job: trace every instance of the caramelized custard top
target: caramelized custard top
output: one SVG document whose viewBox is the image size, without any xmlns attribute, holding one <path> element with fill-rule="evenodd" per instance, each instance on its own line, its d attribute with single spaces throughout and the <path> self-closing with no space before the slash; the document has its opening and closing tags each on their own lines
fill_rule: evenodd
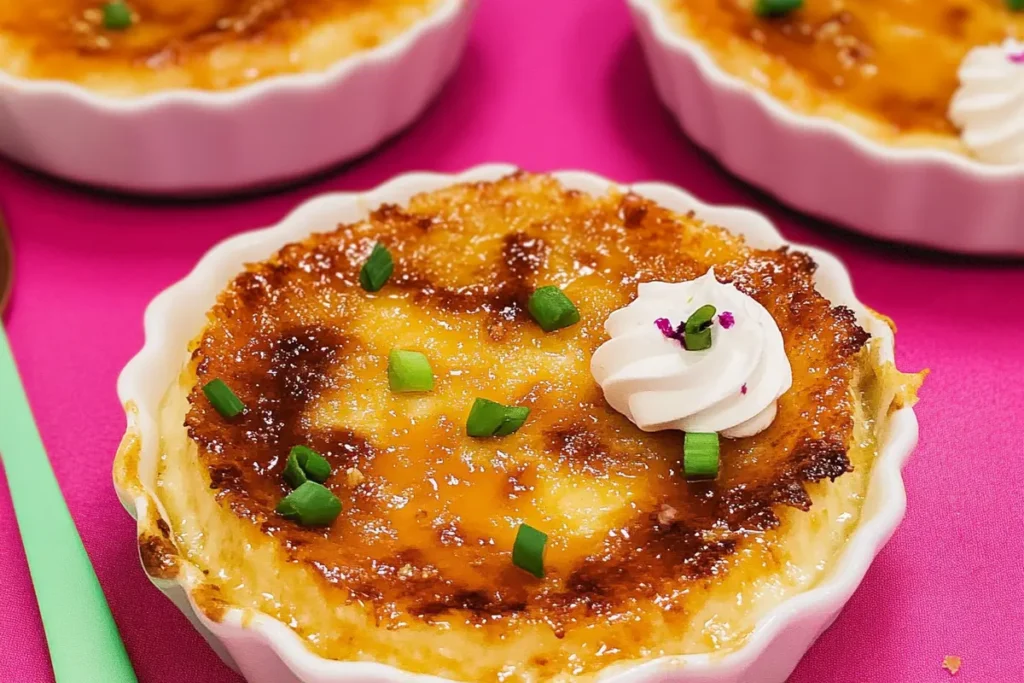
<svg viewBox="0 0 1024 683">
<path fill-rule="evenodd" d="M 955 135 L 955 128 L 947 118 L 948 105 L 958 85 L 957 72 L 961 60 L 972 47 L 1000 42 L 1008 36 L 1024 36 L 1024 13 L 1009 11 L 1006 0 L 804 0 L 803 8 L 781 18 L 758 17 L 753 11 L 754 0 L 665 0 L 670 12 L 685 17 L 686 29 L 704 42 L 721 61 L 730 61 L 730 70 L 769 89 L 778 97 L 800 108 L 814 108 L 814 102 L 801 102 L 805 94 L 791 81 L 794 74 L 822 100 L 835 98 L 859 112 L 892 125 L 895 130 Z M 755 50 L 767 59 L 739 60 L 736 51 Z"/>
<path fill-rule="evenodd" d="M 378 45 L 421 18 L 440 0 L 127 0 L 135 22 L 125 30 L 110 30 L 103 26 L 103 0 L 4 0 L 0 5 L 0 69 L 27 77 L 68 80 L 89 84 L 108 76 L 125 80 L 121 87 L 125 92 L 169 87 L 215 89 L 234 87 L 272 75 L 325 68 L 346 55 Z M 108 84 L 103 89 L 118 89 Z"/>
<path fill-rule="evenodd" d="M 462 185 L 415 197 L 406 209 L 384 205 L 364 221 L 293 244 L 238 276 L 221 296 L 193 353 L 197 378 L 186 423 L 220 503 L 276 540 L 293 560 L 308 563 L 326 582 L 375 609 L 380 624 L 450 615 L 483 622 L 512 614 L 549 623 L 558 633 L 587 617 L 605 618 L 634 601 L 654 601 L 667 608 L 692 582 L 712 577 L 743 537 L 777 525 L 776 505 L 809 506 L 804 484 L 846 473 L 852 426 L 850 381 L 867 337 L 847 308 L 833 307 L 812 286 L 813 262 L 802 252 L 750 249 L 740 238 L 627 193 L 595 198 L 565 189 L 549 177 L 517 174 L 496 182 Z M 771 428 L 752 438 L 722 441 L 722 472 L 714 483 L 687 483 L 681 473 L 682 433 L 643 433 L 606 404 L 588 369 L 591 353 L 606 337 L 602 327 L 608 313 L 633 299 L 638 282 L 700 277 L 711 266 L 770 310 L 782 331 L 795 376 Z M 329 458 L 334 472 L 327 484 L 343 502 L 344 510 L 330 528 L 303 528 L 276 515 L 273 508 L 288 490 L 281 475 L 288 451 L 295 444 L 309 445 Z M 476 396 L 531 408 L 530 418 L 516 434 L 495 440 L 466 437 L 465 420 Z M 427 394 L 392 394 L 386 378 L 387 354 L 392 347 L 424 351 L 433 365 L 437 387 Z M 544 334 L 525 310 L 532 289 L 545 284 L 560 284 L 581 311 L 580 324 Z M 523 521 L 550 534 L 543 581 L 513 566 L 510 553 L 517 526 Z M 394 276 L 378 294 L 365 293 L 358 284 L 359 267 L 377 240 L 388 246 L 395 259 Z M 199 387 L 214 377 L 228 382 L 248 408 L 243 415 L 226 421 L 206 402 Z"/>
</svg>

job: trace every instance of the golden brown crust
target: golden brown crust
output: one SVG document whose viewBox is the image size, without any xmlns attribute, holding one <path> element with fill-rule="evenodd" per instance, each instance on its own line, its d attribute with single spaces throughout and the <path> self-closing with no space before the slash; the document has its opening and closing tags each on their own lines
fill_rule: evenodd
<svg viewBox="0 0 1024 683">
<path fill-rule="evenodd" d="M 215 622 L 221 622 L 232 606 L 224 599 L 218 586 L 210 583 L 203 583 L 192 588 L 191 593 L 192 600 L 208 619 Z"/>
<path fill-rule="evenodd" d="M 346 31 L 320 34 L 320 43 L 334 43 L 340 54 L 373 48 L 407 26 L 411 17 L 424 14 L 436 0 L 131 0 L 134 24 L 126 30 L 110 30 L 103 27 L 102 3 L 95 0 L 6 0 L 0 4 L 0 48 L 18 45 L 26 48 L 25 56 L 0 50 L 0 69 L 13 70 L 31 77 L 89 82 L 93 73 L 109 70 L 130 79 L 132 74 L 180 71 L 173 80 L 175 87 L 214 89 L 237 86 L 270 75 L 301 70 L 306 65 L 303 42 L 317 31 L 324 31 L 332 24 L 347 23 Z M 239 59 L 233 54 L 210 58 L 225 46 L 250 50 L 248 59 Z"/>
<path fill-rule="evenodd" d="M 170 529 L 167 523 L 162 519 L 158 518 L 156 524 L 159 535 L 148 532 L 139 533 L 138 543 L 141 561 L 146 572 L 153 577 L 163 579 L 173 579 L 177 577 L 179 570 L 177 549 L 170 537 Z"/>
<path fill-rule="evenodd" d="M 750 0 L 663 0 L 669 12 L 683 20 L 686 30 L 703 42 L 725 69 L 772 92 L 795 109 L 828 115 L 838 104 L 885 125 L 893 135 L 910 132 L 953 138 L 958 134 L 946 114 L 958 84 L 957 70 L 967 51 L 976 46 L 997 43 L 1010 36 L 1024 36 L 1024 15 L 1010 11 L 1008 3 L 985 0 L 903 0 L 894 3 L 871 0 L 805 0 L 801 9 L 783 17 L 758 17 Z"/>
<path fill-rule="evenodd" d="M 139 491 L 139 464 L 141 452 L 141 442 L 138 430 L 133 426 L 138 412 L 137 407 L 134 402 L 130 401 L 125 404 L 124 409 L 129 418 L 129 426 L 122 438 L 117 451 L 113 467 L 113 478 L 117 487 L 133 496 L 138 495 Z"/>
<path fill-rule="evenodd" d="M 594 198 L 565 190 L 550 178 L 519 173 L 499 181 L 458 186 L 414 198 L 407 209 L 383 206 L 367 220 L 287 246 L 272 259 L 252 266 L 223 293 L 194 352 L 197 378 L 186 423 L 220 502 L 276 539 L 292 559 L 308 563 L 328 582 L 373 609 L 380 624 L 453 612 L 468 620 L 537 619 L 562 632 L 584 618 L 610 614 L 634 600 L 670 600 L 689 583 L 712 576 L 744 535 L 778 525 L 777 505 L 810 506 L 804 483 L 840 476 L 850 468 L 847 452 L 852 426 L 850 382 L 866 335 L 847 308 L 833 307 L 813 287 L 814 262 L 803 252 L 751 249 L 738 237 L 630 194 Z M 687 484 L 680 473 L 681 435 L 643 433 L 609 408 L 584 367 L 603 339 L 606 314 L 633 299 L 638 281 L 694 279 L 714 264 L 717 274 L 758 300 L 779 321 L 793 369 L 793 388 L 782 397 L 774 425 L 754 438 L 724 441 L 720 479 L 712 483 Z M 553 480 L 572 482 L 567 494 L 591 489 L 629 497 L 623 517 L 588 540 L 587 550 L 559 538 L 555 517 L 550 516 L 549 575 L 542 582 L 511 566 L 504 533 L 480 531 L 509 525 L 551 505 L 548 488 Z M 335 470 L 328 484 L 344 503 L 344 512 L 330 529 L 304 529 L 273 514 L 274 507 L 287 490 L 281 476 L 286 451 L 294 444 L 306 444 L 326 455 Z M 488 395 L 533 409 L 526 427 L 507 439 L 472 442 L 463 433 L 464 416 L 475 393 L 500 384 L 532 353 L 516 395 Z M 428 398 L 390 395 L 381 364 L 391 344 L 407 333 L 429 349 L 439 385 Z M 525 302 L 535 286 L 560 282 L 580 308 L 582 321 L 572 328 L 544 336 L 525 312 Z M 368 295 L 358 285 L 358 268 L 375 241 L 386 244 L 396 260 L 395 275 L 378 295 Z M 216 376 L 228 382 L 248 407 L 244 415 L 226 422 L 206 402 L 198 387 Z M 323 417 L 344 409 L 347 400 L 361 407 L 344 426 Z M 581 359 L 571 372 L 551 371 L 549 365 Z M 349 486 L 346 471 L 357 468 L 362 480 Z"/>
</svg>

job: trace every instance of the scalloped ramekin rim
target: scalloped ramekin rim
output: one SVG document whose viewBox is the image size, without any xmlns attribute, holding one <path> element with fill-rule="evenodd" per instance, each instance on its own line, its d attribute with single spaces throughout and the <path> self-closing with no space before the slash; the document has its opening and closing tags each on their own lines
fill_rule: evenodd
<svg viewBox="0 0 1024 683">
<path fill-rule="evenodd" d="M 600 674 L 604 683 L 629 683 L 666 670 L 730 681 L 753 665 L 794 622 L 815 613 L 836 616 L 859 585 L 874 558 L 891 537 L 905 514 L 906 496 L 901 470 L 917 442 L 918 424 L 912 408 L 904 407 L 892 413 L 871 473 L 860 520 L 826 574 L 815 586 L 784 600 L 764 614 L 741 645 L 727 652 L 661 656 L 648 660 L 617 663 Z M 295 233 L 308 234 L 333 227 L 314 226 L 307 222 L 323 207 L 347 202 L 364 212 L 382 203 L 456 183 L 493 180 L 518 170 L 508 164 L 486 164 L 457 174 L 411 173 L 398 176 L 375 188 L 362 193 L 331 193 L 309 199 L 274 226 L 235 235 L 212 247 L 185 277 L 156 296 L 144 312 L 145 346 L 126 364 L 117 381 L 118 396 L 127 413 L 127 434 L 136 434 L 145 450 L 145 423 L 153 423 L 154 416 L 138 414 L 146 407 L 139 397 L 151 368 L 166 362 L 180 363 L 181 349 L 164 349 L 165 320 L 175 306 L 188 306 L 187 297 L 225 259 L 242 249 L 256 245 L 265 246 L 267 257 L 279 248 L 277 238 Z M 817 276 L 829 275 L 833 301 L 852 307 L 874 336 L 881 339 L 884 359 L 893 358 L 894 337 L 887 323 L 856 299 L 847 269 L 829 252 L 786 241 L 765 216 L 747 208 L 709 205 L 677 187 L 661 183 L 620 183 L 583 171 L 557 171 L 550 174 L 571 188 L 595 194 L 613 188 L 628 189 L 663 203 L 667 198 L 692 209 L 697 215 L 741 233 L 756 231 L 756 240 L 808 252 L 819 266 Z M 152 579 L 162 591 L 175 584 L 184 590 L 197 617 L 215 636 L 240 629 L 258 634 L 296 676 L 340 681 L 364 675 L 390 681 L 449 682 L 444 678 L 407 672 L 387 664 L 328 660 L 309 650 L 297 633 L 270 615 L 232 606 L 215 622 L 194 602 L 193 591 L 202 583 L 195 571 L 179 571 L 175 580 Z M 145 516 L 139 512 L 160 501 L 141 480 L 132 482 L 137 492 L 121 488 L 115 474 L 115 487 L 127 510 L 137 519 L 139 533 L 145 529 Z M 228 283 L 218 282 L 216 292 Z"/>
<path fill-rule="evenodd" d="M 221 90 L 207 90 L 188 88 L 173 88 L 132 96 L 117 96 L 91 89 L 72 81 L 56 79 L 36 79 L 14 75 L 0 69 L 0 87 L 28 94 L 63 96 L 86 102 L 98 110 L 114 113 L 139 113 L 170 105 L 186 104 L 214 109 L 225 109 L 247 105 L 254 100 L 271 93 L 285 91 L 310 91 L 341 82 L 358 69 L 388 62 L 407 50 L 425 34 L 443 27 L 453 21 L 468 0 L 441 0 L 441 4 L 429 14 L 389 40 L 368 49 L 356 51 L 340 59 L 325 70 L 275 74 L 238 87 Z"/>
<path fill-rule="evenodd" d="M 1024 179 L 1024 162 L 1016 164 L 991 164 L 938 147 L 902 147 L 887 145 L 827 117 L 811 115 L 794 110 L 763 89 L 754 86 L 721 68 L 705 48 L 673 27 L 664 6 L 664 0 L 626 0 L 631 7 L 645 16 L 658 40 L 667 48 L 684 54 L 696 64 L 703 78 L 716 86 L 754 101 L 763 113 L 778 121 L 791 131 L 806 131 L 838 137 L 859 154 L 879 161 L 900 166 L 915 164 L 934 164 L 954 170 L 961 175 L 980 180 L 995 179 Z"/>
</svg>

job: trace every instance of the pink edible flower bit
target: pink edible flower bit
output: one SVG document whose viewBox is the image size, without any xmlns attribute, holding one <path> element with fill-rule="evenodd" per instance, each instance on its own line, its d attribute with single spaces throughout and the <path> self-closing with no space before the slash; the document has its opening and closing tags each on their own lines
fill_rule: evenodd
<svg viewBox="0 0 1024 683">
<path fill-rule="evenodd" d="M 719 315 L 718 318 L 720 324 L 723 329 L 728 329 L 732 327 L 735 323 L 735 318 L 732 312 L 725 311 Z"/>
<path fill-rule="evenodd" d="M 681 322 L 675 329 L 668 318 L 657 318 L 655 324 L 661 333 L 667 338 L 678 341 L 686 349 L 685 336 L 685 321 Z"/>
<path fill-rule="evenodd" d="M 745 382 L 741 387 L 741 394 L 746 395 L 748 390 L 747 385 Z"/>
<path fill-rule="evenodd" d="M 1024 64 L 1024 51 L 1020 52 L 1010 53 L 1007 56 L 1009 61 L 1014 64 Z"/>
</svg>

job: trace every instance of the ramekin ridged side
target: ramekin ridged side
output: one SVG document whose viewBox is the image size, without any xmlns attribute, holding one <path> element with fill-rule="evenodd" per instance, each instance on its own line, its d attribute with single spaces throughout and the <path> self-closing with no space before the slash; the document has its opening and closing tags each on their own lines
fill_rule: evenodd
<svg viewBox="0 0 1024 683">
<path fill-rule="evenodd" d="M 1024 164 L 1009 166 L 991 165 L 938 148 L 885 146 L 838 122 L 796 112 L 766 92 L 722 70 L 703 46 L 674 28 L 661 0 L 627 0 L 659 97 L 691 139 L 714 156 L 732 173 L 803 212 L 839 223 L 876 238 L 963 253 L 1011 256 L 1024 256 Z"/>
<path fill-rule="evenodd" d="M 294 180 L 365 153 L 412 122 L 421 113 L 453 71 L 463 51 L 476 0 L 443 0 L 438 8 L 391 41 L 344 58 L 327 71 L 278 75 L 226 91 L 171 90 L 120 99 L 94 92 L 67 81 L 21 79 L 0 71 L 0 152 L 30 167 L 76 182 L 135 193 L 170 195 L 206 195 L 265 187 Z"/>
<path fill-rule="evenodd" d="M 118 380 L 118 395 L 127 412 L 127 430 L 114 466 L 115 487 L 126 508 L 137 519 L 140 538 L 158 534 L 163 511 L 154 490 L 159 443 L 157 418 L 162 395 L 176 381 L 188 343 L 200 333 L 217 295 L 247 263 L 267 258 L 282 246 L 316 232 L 332 230 L 337 224 L 359 220 L 382 203 L 405 204 L 411 196 L 462 182 L 494 180 L 516 170 L 510 165 L 480 166 L 457 175 L 417 173 L 400 176 L 369 192 L 324 195 L 306 202 L 276 226 L 235 236 L 211 249 L 186 278 L 158 295 L 145 311 L 145 346 L 125 367 Z M 782 683 L 820 633 L 832 623 L 904 516 L 906 497 L 900 470 L 917 441 L 918 425 L 912 408 L 903 408 L 892 414 L 870 479 L 861 520 L 828 575 L 813 588 L 787 600 L 763 616 L 743 646 L 726 654 L 671 656 L 608 670 L 603 680 L 618 683 L 653 683 L 670 679 L 682 683 Z M 228 604 L 219 614 L 205 614 L 193 597 L 205 585 L 202 571 L 182 561 L 173 576 L 150 578 L 193 622 L 224 660 L 244 674 L 250 683 L 311 683 L 437 681 L 441 679 L 413 675 L 387 665 L 331 661 L 313 654 L 292 630 L 268 615 L 247 613 Z M 632 190 L 678 212 L 694 211 L 699 217 L 745 236 L 755 246 L 773 248 L 786 245 L 808 252 L 818 264 L 816 287 L 834 303 L 853 308 L 862 326 L 881 342 L 883 360 L 893 359 L 893 334 L 887 323 L 857 300 L 846 268 L 833 256 L 820 250 L 786 243 L 765 216 L 743 208 L 709 206 L 674 186 L 646 182 L 625 187 L 586 172 L 566 171 L 552 174 L 568 187 L 598 195 L 615 186 Z"/>
</svg>

